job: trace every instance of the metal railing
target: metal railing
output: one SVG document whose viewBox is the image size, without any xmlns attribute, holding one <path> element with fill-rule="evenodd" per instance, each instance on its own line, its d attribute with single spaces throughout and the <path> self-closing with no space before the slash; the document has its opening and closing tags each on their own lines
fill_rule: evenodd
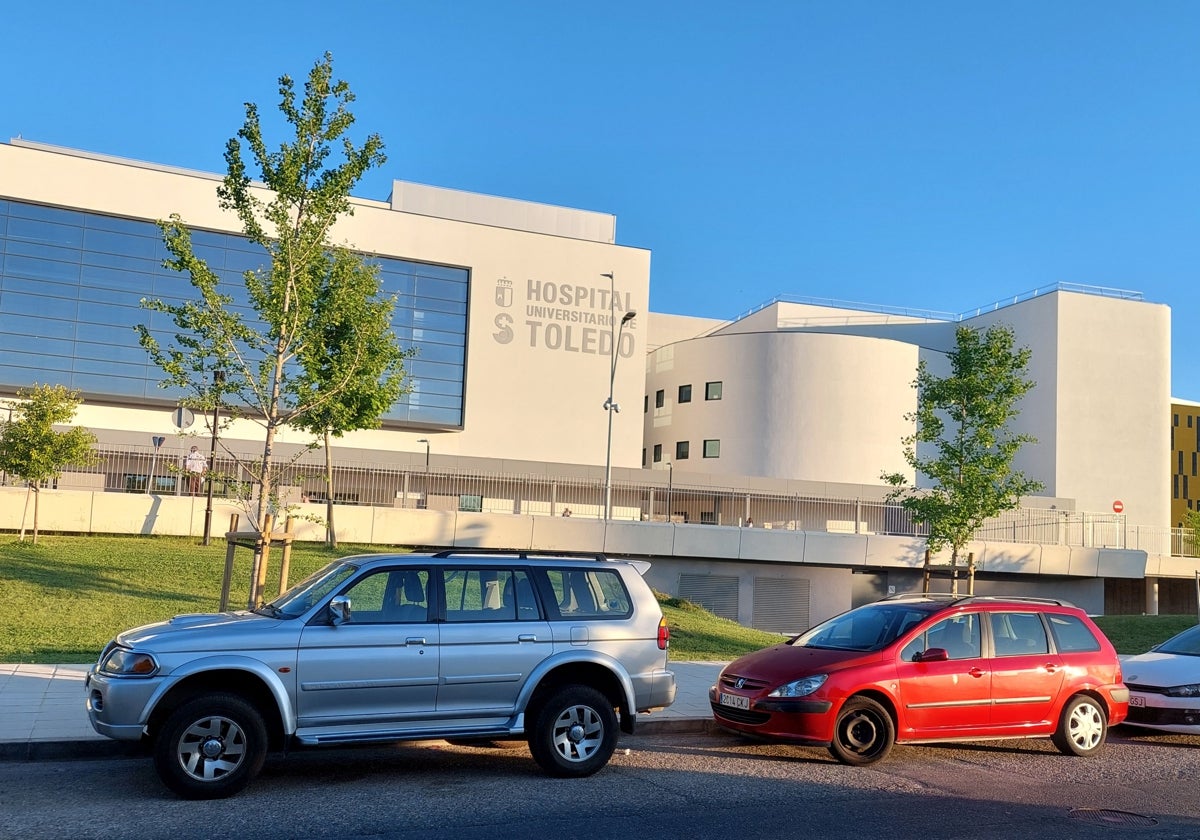
<svg viewBox="0 0 1200 840">
<path fill-rule="evenodd" d="M 538 474 L 478 472 L 444 467 L 399 467 L 343 460 L 334 464 L 334 502 L 338 504 L 490 513 L 603 518 L 605 505 L 603 472 L 584 478 Z M 654 482 L 612 482 L 612 519 L 622 521 L 672 522 L 821 532 L 925 537 L 929 531 L 898 504 L 854 498 L 818 497 L 670 483 L 664 485 L 659 472 Z M 1189 529 L 1128 526 L 1121 515 L 1020 507 L 988 521 L 974 533 L 976 540 L 1142 550 L 1151 554 L 1200 557 L 1200 539 Z M 187 495 L 191 490 L 183 464 L 185 447 L 102 447 L 96 464 L 67 468 L 56 486 L 110 492 Z M 275 486 L 283 503 L 325 502 L 327 493 L 323 452 L 313 450 L 292 461 L 275 461 Z M 217 454 L 213 471 L 215 496 L 226 498 L 251 479 L 233 459 Z"/>
</svg>

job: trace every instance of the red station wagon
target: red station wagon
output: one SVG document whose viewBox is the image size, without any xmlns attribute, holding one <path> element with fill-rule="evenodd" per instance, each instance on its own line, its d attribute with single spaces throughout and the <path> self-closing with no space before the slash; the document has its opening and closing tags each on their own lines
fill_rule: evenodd
<svg viewBox="0 0 1200 840">
<path fill-rule="evenodd" d="M 850 765 L 867 765 L 885 758 L 895 743 L 1049 737 L 1065 755 L 1094 755 L 1104 743 L 1108 727 L 1126 719 L 1129 696 L 1114 647 L 1083 611 L 1063 601 L 1012 597 L 902 595 L 857 608 L 822 623 L 787 642 L 742 657 L 725 667 L 709 695 L 715 720 L 722 728 L 760 739 L 827 747 L 836 759 Z"/>
</svg>

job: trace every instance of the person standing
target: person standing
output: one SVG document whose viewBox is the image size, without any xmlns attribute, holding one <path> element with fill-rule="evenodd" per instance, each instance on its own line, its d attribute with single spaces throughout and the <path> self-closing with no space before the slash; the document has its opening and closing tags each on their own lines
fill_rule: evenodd
<svg viewBox="0 0 1200 840">
<path fill-rule="evenodd" d="M 185 470 L 188 474 L 190 494 L 195 496 L 200 494 L 207 469 L 207 457 L 193 444 L 185 458 Z"/>
</svg>

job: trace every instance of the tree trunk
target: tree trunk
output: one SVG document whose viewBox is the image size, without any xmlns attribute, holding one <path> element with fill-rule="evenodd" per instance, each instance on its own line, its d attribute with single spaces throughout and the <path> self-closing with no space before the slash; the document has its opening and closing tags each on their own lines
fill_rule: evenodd
<svg viewBox="0 0 1200 840">
<path fill-rule="evenodd" d="M 958 554 L 958 547 L 953 545 L 952 549 L 950 569 L 951 579 L 951 597 L 958 597 L 958 568 L 957 564 Z"/>
<path fill-rule="evenodd" d="M 969 552 L 967 560 L 968 588 L 967 594 L 970 596 L 974 596 L 975 569 L 974 552 Z"/>
<path fill-rule="evenodd" d="M 266 558 L 262 549 L 263 543 L 262 539 L 268 535 L 271 526 L 270 501 L 273 491 L 273 470 L 272 457 L 276 426 L 272 423 L 267 423 L 262 462 L 260 468 L 259 495 L 255 512 L 254 525 L 260 537 L 256 544 L 255 554 L 252 565 L 249 591 L 248 609 L 253 609 L 259 606 L 258 599 L 262 596 L 257 583 L 266 577 Z"/>
<path fill-rule="evenodd" d="M 34 511 L 33 522 L 33 536 L 32 541 L 35 546 L 38 542 L 39 526 L 39 513 L 40 489 L 36 481 L 33 486 Z"/>
<path fill-rule="evenodd" d="M 329 547 L 337 548 L 337 543 L 334 519 L 334 507 L 333 494 L 334 490 L 333 479 L 333 471 L 331 447 L 331 435 L 328 428 L 325 432 L 326 474 L 326 540 Z"/>
</svg>

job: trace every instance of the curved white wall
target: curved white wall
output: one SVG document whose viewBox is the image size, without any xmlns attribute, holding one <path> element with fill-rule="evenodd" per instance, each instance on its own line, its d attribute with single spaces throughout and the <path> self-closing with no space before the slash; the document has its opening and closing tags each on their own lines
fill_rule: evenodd
<svg viewBox="0 0 1200 840">
<path fill-rule="evenodd" d="M 889 339 L 809 333 L 764 332 L 713 335 L 662 346 L 647 356 L 648 410 L 645 414 L 646 467 L 653 467 L 653 446 L 662 444 L 662 464 L 670 461 L 689 472 L 880 485 L 881 472 L 909 472 L 901 454 L 901 439 L 913 430 L 905 416 L 916 409 L 915 378 L 919 348 Z M 706 382 L 722 381 L 722 400 L 705 400 Z M 720 458 L 703 458 L 704 440 L 720 440 Z M 689 441 L 690 453 L 686 463 L 675 458 L 677 441 Z M 692 402 L 676 403 L 680 384 L 692 385 Z M 664 407 L 655 408 L 656 391 L 664 390 Z"/>
</svg>

